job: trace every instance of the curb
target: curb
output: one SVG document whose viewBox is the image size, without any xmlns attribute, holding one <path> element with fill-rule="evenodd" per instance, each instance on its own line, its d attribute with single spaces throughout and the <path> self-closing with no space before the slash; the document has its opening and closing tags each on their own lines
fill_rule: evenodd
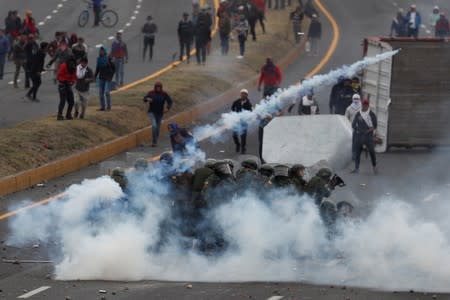
<svg viewBox="0 0 450 300">
<path fill-rule="evenodd" d="M 4 177 L 0 179 L 0 196 L 4 196 L 13 193 L 29 188 L 39 183 L 50 180 L 81 169 L 104 160 L 131 149 L 135 148 L 151 138 L 151 125 L 130 134 L 113 140 L 87 150 L 47 164 L 34 169 L 24 171 L 17 174 Z M 179 124 L 189 124 L 198 119 L 216 111 L 228 104 L 240 90 L 242 87 L 257 83 L 259 75 L 255 75 L 245 82 L 238 85 L 238 86 L 223 93 L 209 101 L 199 104 L 187 111 L 179 113 L 163 121 L 161 128 L 161 134 L 167 134 L 167 127 L 163 126 L 169 122 L 175 122 Z M 299 48 L 294 48 L 278 62 L 280 68 L 285 69 L 297 59 L 303 51 L 307 38 L 303 38 Z"/>
</svg>

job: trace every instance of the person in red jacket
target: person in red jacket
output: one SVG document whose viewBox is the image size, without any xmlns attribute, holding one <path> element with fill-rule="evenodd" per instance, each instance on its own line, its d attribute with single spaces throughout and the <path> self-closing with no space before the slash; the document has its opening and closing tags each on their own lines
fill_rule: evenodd
<svg viewBox="0 0 450 300">
<path fill-rule="evenodd" d="M 27 12 L 26 10 L 26 15 L 23 22 L 23 27 L 22 29 L 23 33 L 29 35 L 29 34 L 38 35 L 39 33 L 39 31 L 37 29 L 34 18 L 32 16 L 32 12 L 33 11 L 29 10 Z"/>
<path fill-rule="evenodd" d="M 68 106 L 66 114 L 65 119 L 69 120 L 73 119 L 72 115 L 72 111 L 74 104 L 74 96 L 72 88 L 73 85 L 76 81 L 76 61 L 74 57 L 70 57 L 66 62 L 61 64 L 58 69 L 57 78 L 58 84 L 58 88 L 60 99 L 58 110 L 57 120 L 64 120 L 63 112 L 66 101 L 68 104 Z"/>
<path fill-rule="evenodd" d="M 258 91 L 262 90 L 261 89 L 261 84 L 264 83 L 263 98 L 270 96 L 276 92 L 280 85 L 282 80 L 282 74 L 280 68 L 276 65 L 275 65 L 270 57 L 266 58 L 266 63 L 261 69 L 258 85 Z"/>
</svg>

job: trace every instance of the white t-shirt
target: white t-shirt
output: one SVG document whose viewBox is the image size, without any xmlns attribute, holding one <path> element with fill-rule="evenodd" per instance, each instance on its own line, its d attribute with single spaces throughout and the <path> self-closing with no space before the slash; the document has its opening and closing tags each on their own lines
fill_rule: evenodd
<svg viewBox="0 0 450 300">
<path fill-rule="evenodd" d="M 410 23 L 409 27 L 413 29 L 417 28 L 416 27 L 416 12 L 411 12 L 410 14 L 410 18 L 409 23 Z"/>
</svg>

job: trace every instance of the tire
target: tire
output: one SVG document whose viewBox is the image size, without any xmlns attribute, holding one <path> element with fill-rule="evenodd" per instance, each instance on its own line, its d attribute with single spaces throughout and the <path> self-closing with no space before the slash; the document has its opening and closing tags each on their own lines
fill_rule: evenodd
<svg viewBox="0 0 450 300">
<path fill-rule="evenodd" d="M 104 26 L 108 28 L 114 27 L 117 24 L 118 20 L 118 16 L 116 12 L 112 10 L 104 10 L 102 13 L 100 18 L 103 25 Z"/>
<path fill-rule="evenodd" d="M 89 20 L 89 12 L 86 10 L 84 10 L 84 12 L 83 10 L 79 16 L 78 21 L 78 25 L 81 27 L 85 27 Z"/>
</svg>

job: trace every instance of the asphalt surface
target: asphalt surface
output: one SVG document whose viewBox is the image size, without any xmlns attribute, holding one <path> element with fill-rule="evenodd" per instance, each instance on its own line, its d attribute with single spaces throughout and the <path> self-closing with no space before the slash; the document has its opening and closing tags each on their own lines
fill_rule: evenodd
<svg viewBox="0 0 450 300">
<path fill-rule="evenodd" d="M 414 292 L 413 285 L 410 291 L 398 292 L 361 289 L 331 285 L 325 286 L 318 286 L 302 283 L 192 283 L 192 287 L 185 282 L 116 282 L 86 281 L 66 282 L 56 281 L 51 278 L 52 268 L 51 264 L 16 264 L 2 263 L 0 269 L 0 299 L 12 299 L 43 286 L 51 286 L 30 299 L 63 299 L 68 296 L 72 299 L 100 299 L 104 296 L 108 299 L 268 299 L 272 300 L 285 299 L 450 299 L 450 295 Z M 350 197 L 357 203 L 357 210 L 364 215 L 382 197 L 395 197 L 406 201 L 421 203 L 433 192 L 445 193 L 450 183 L 449 166 L 449 152 L 445 149 L 417 149 L 411 150 L 395 149 L 388 153 L 379 155 L 379 174 L 374 176 L 370 169 L 368 160 L 363 159 L 360 175 L 352 175 L 348 172 L 351 166 L 338 172 L 348 184 L 344 190 L 336 192 L 336 198 L 346 200 Z M 338 47 L 331 60 L 324 68 L 322 72 L 359 59 L 362 54 L 360 43 L 365 36 L 384 34 L 388 32 L 390 22 L 398 6 L 406 7 L 410 4 L 406 1 L 393 2 L 382 0 L 372 1 L 345 0 L 341 1 L 327 0 L 323 2 L 336 19 L 341 31 L 341 37 Z M 128 153 L 117 156 L 107 161 L 51 181 L 44 187 L 38 187 L 4 197 L 0 203 L 0 213 L 7 212 L 9 207 L 16 205 L 23 199 L 38 200 L 61 191 L 67 186 L 84 178 L 92 178 L 104 173 L 109 169 L 117 165 L 131 165 L 137 157 L 156 155 L 169 148 L 167 138 L 158 148 L 140 147 Z M 295 83 L 317 64 L 324 53 L 331 38 L 331 27 L 324 21 L 324 34 L 321 44 L 321 51 L 318 57 L 303 56 L 285 71 L 285 85 Z M 4 246 L 1 250 L 1 257 L 40 260 L 49 259 L 44 247 L 34 248 L 32 244 L 22 248 L 15 248 Z M 229 139 L 222 143 L 201 143 L 209 158 L 229 157 L 242 160 L 243 156 L 235 155 L 233 142 Z M 316 94 L 323 112 L 327 110 L 329 87 L 325 87 Z M 257 154 L 257 139 L 254 133 L 248 137 L 248 154 Z M 0 222 L 0 240 L 4 240 L 8 234 L 7 222 Z M 206 123 L 216 120 L 220 112 L 201 119 L 197 124 Z M 419 11 L 431 11 L 433 4 L 418 4 Z M 254 87 L 250 87 L 250 99 L 259 99 L 258 94 Z M 436 3 L 449 8 L 449 3 Z M 427 19 L 428 13 L 423 13 L 424 19 Z M 230 108 L 226 107 L 221 110 L 226 111 Z"/>
<path fill-rule="evenodd" d="M 5 18 L 8 11 L 17 9 L 22 17 L 27 9 L 31 9 L 38 24 L 44 22 L 39 27 L 42 39 L 47 41 L 52 40 L 55 31 L 65 31 L 69 33 L 77 33 L 79 37 L 84 37 L 89 49 L 89 56 L 90 66 L 94 71 L 97 52 L 96 45 L 105 44 L 109 49 L 116 31 L 123 30 L 123 40 L 127 43 L 129 54 L 129 61 L 125 68 L 125 84 L 129 83 L 153 73 L 171 62 L 174 53 L 178 52 L 177 26 L 183 12 L 191 12 L 191 7 L 189 1 L 177 0 L 166 1 L 148 0 L 131 0 L 127 1 L 115 0 L 107 0 L 108 8 L 117 12 L 119 17 L 118 23 L 114 28 L 92 27 L 94 15 L 90 14 L 89 23 L 83 28 L 78 27 L 78 17 L 82 10 L 86 8 L 86 4 L 80 0 L 53 0 L 37 1 L 23 0 L 17 1 L 1 0 L 0 5 Z M 19 79 L 19 89 L 13 88 L 13 81 L 15 66 L 13 62 L 7 62 L 4 79 L 0 81 L 0 127 L 10 127 L 18 122 L 41 117 L 56 114 L 59 97 L 57 91 L 57 87 L 53 82 L 53 74 L 51 70 L 43 74 L 43 82 L 38 94 L 39 103 L 25 101 L 24 96 L 27 90 L 24 89 L 24 74 L 22 69 Z M 152 15 L 159 31 L 156 37 L 153 61 L 142 60 L 142 37 L 140 31 L 148 15 Z M 97 91 L 94 85 L 91 93 L 95 94 Z"/>
</svg>

